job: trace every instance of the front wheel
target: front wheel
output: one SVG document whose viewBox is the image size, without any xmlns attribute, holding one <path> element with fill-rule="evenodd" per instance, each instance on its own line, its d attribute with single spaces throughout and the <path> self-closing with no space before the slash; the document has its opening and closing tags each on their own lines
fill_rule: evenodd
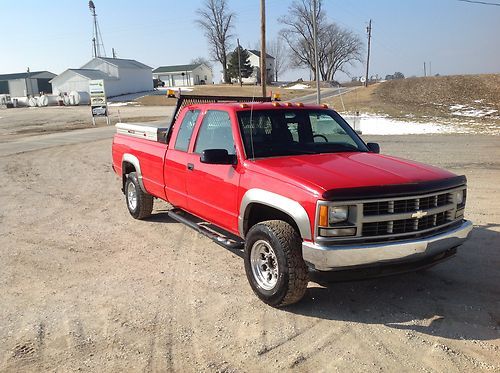
<svg viewBox="0 0 500 373">
<path fill-rule="evenodd" d="M 296 303 L 302 299 L 307 289 L 308 279 L 308 271 L 301 254 L 301 241 L 299 236 L 292 226 L 284 221 L 274 220 L 259 223 L 252 227 L 247 234 L 245 245 L 245 269 L 248 280 L 255 294 L 264 302 L 274 307 L 280 307 Z"/>
<path fill-rule="evenodd" d="M 135 172 L 131 172 L 127 177 L 125 185 L 125 195 L 127 206 L 129 212 L 134 218 L 138 219 L 142 219 L 150 216 L 153 208 L 153 198 L 150 194 L 146 193 L 142 190 L 138 180 L 137 174 Z"/>
</svg>

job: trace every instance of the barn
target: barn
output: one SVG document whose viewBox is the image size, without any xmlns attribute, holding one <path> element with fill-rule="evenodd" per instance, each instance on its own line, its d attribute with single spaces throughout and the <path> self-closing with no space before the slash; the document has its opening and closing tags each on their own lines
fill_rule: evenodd
<svg viewBox="0 0 500 373">
<path fill-rule="evenodd" d="M 89 80 L 104 80 L 105 84 L 106 93 L 108 97 L 112 97 L 126 94 L 149 91 L 153 90 L 152 68 L 135 60 L 129 59 L 124 59 L 100 57 L 96 57 L 78 69 L 68 69 L 56 77 L 51 81 L 54 93 L 56 94 L 74 91 L 82 91 L 89 92 Z"/>
<path fill-rule="evenodd" d="M 0 75 L 0 94 L 8 94 L 13 97 L 18 97 L 30 95 L 36 95 L 41 92 L 48 93 L 52 93 L 52 87 L 49 81 L 57 75 L 47 71 L 36 71 L 32 72 L 28 72 Z"/>
<path fill-rule="evenodd" d="M 153 77 L 164 82 L 166 86 L 172 87 L 185 86 L 190 86 L 202 84 L 213 84 L 212 72 L 210 68 L 204 64 L 175 65 L 157 67 L 153 72 Z"/>
</svg>

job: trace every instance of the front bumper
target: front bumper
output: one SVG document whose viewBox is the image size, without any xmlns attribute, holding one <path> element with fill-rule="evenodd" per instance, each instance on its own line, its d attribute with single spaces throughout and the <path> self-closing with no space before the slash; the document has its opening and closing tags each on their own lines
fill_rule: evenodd
<svg viewBox="0 0 500 373">
<path fill-rule="evenodd" d="M 467 238 L 472 228 L 472 222 L 464 220 L 461 225 L 450 230 L 433 236 L 404 241 L 369 244 L 333 245 L 323 245 L 311 242 L 303 242 L 302 246 L 303 258 L 313 269 L 321 271 L 327 271 L 347 269 L 349 267 L 354 267 L 375 265 L 381 263 L 386 263 L 418 260 L 426 257 L 430 257 L 458 246 L 462 244 Z"/>
</svg>

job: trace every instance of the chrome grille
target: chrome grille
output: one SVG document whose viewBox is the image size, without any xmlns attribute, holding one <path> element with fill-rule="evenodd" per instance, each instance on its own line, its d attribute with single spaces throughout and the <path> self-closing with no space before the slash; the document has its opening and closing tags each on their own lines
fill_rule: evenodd
<svg viewBox="0 0 500 373">
<path fill-rule="evenodd" d="M 364 216 L 374 216 L 392 213 L 400 213 L 413 212 L 417 210 L 426 210 L 430 208 L 443 206 L 451 202 L 451 193 L 442 193 L 436 195 L 419 198 L 415 198 L 392 201 L 369 202 L 364 204 Z"/>
<path fill-rule="evenodd" d="M 366 223 L 363 224 L 362 233 L 363 236 L 374 236 L 392 234 L 397 234 L 413 232 L 417 232 L 431 228 L 441 226 L 447 222 L 447 212 L 440 212 L 440 213 L 429 215 L 419 219 L 414 218 Z"/>
</svg>

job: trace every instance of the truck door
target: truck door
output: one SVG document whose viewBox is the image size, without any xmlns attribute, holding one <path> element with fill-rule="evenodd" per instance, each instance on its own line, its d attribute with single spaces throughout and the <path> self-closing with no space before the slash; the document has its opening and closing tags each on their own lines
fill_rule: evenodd
<svg viewBox="0 0 500 373">
<path fill-rule="evenodd" d="M 229 112 L 218 110 L 208 110 L 205 114 L 200 125 L 192 153 L 188 154 L 187 175 L 188 210 L 205 219 L 233 232 L 237 230 L 238 209 L 237 205 L 237 191 L 239 183 L 239 174 L 233 165 L 205 164 L 200 162 L 200 156 L 203 150 L 210 149 L 226 149 L 229 154 L 235 155 L 235 147 Z"/>
<path fill-rule="evenodd" d="M 165 192 L 168 201 L 175 206 L 185 208 L 187 207 L 186 186 L 186 165 L 188 161 L 188 152 L 189 146 L 195 125 L 200 114 L 200 110 L 197 109 L 193 110 L 187 110 L 182 118 L 177 132 L 174 131 L 172 139 L 169 146 L 165 160 L 164 170 Z"/>
</svg>

